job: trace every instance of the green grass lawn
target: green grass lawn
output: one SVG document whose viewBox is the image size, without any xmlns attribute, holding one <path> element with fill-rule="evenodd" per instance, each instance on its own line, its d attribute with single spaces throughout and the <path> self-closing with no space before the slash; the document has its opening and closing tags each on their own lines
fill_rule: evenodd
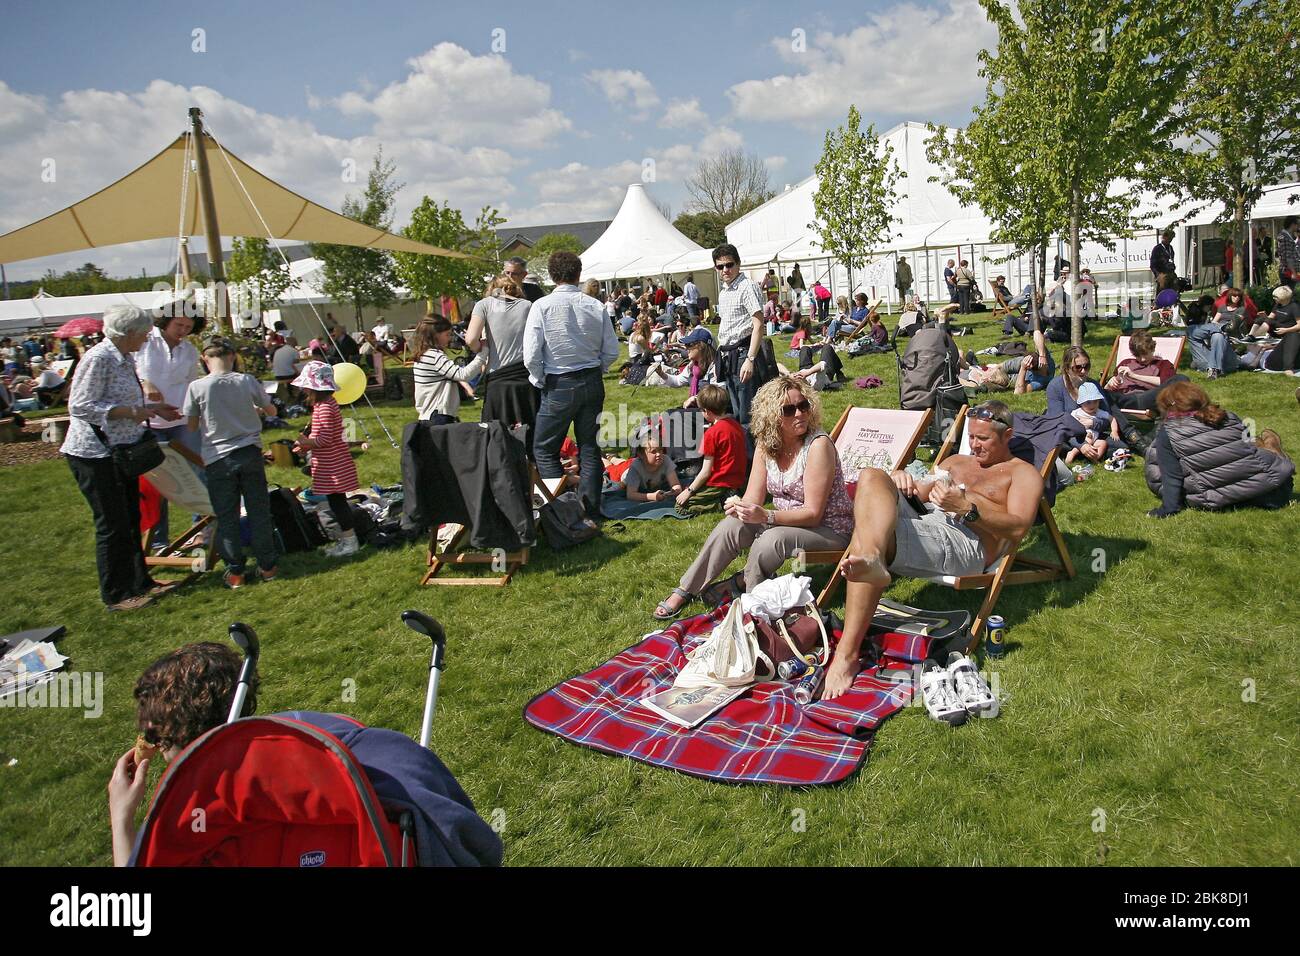
<svg viewBox="0 0 1300 956">
<path fill-rule="evenodd" d="M 1295 791 L 1298 693 L 1295 644 L 1300 605 L 1289 582 L 1300 512 L 1185 513 L 1160 523 L 1143 516 L 1155 504 L 1136 467 L 1118 476 L 1104 472 L 1060 496 L 1055 510 L 1080 574 L 1072 581 L 1007 589 L 1000 602 L 1012 652 L 994 668 L 1006 701 L 1001 717 L 950 729 L 911 707 L 883 726 L 864 770 L 843 786 L 806 790 L 718 785 L 585 750 L 526 726 L 520 711 L 534 695 L 603 661 L 655 628 L 649 612 L 673 585 L 712 527 L 712 520 L 635 522 L 588 545 L 557 554 L 542 544 L 508 588 L 420 588 L 425 550 L 415 546 L 332 561 L 318 555 L 286 557 L 280 581 L 229 593 L 215 574 L 141 612 L 112 616 L 99 604 L 90 513 L 62 460 L 0 470 L 0 559 L 5 581 L 0 633 L 60 622 L 69 629 L 59 646 L 75 671 L 103 671 L 106 702 L 98 720 L 70 710 L 0 709 L 0 864 L 106 865 L 110 858 L 104 787 L 116 758 L 135 740 L 132 683 L 151 660 L 187 641 L 224 639 L 230 621 L 247 621 L 263 638 L 261 713 L 297 708 L 347 712 L 370 724 L 417 733 L 428 661 L 428 642 L 399 624 L 401 609 L 420 608 L 443 621 L 450 641 L 434 733 L 435 747 L 486 817 L 499 813 L 508 864 L 955 864 L 1180 865 L 1295 864 L 1300 833 Z M 1240 373 L 1207 387 L 1227 407 L 1281 433 L 1285 448 L 1300 451 L 1300 425 L 1291 377 Z M 847 360 L 849 375 L 878 374 L 885 387 L 825 394 L 826 428 L 849 402 L 896 408 L 895 358 L 886 355 Z M 683 391 L 623 388 L 609 377 L 606 408 L 646 413 L 679 403 Z M 982 595 L 901 581 L 890 595 L 918 606 L 977 608 Z M 358 462 L 363 483 L 399 481 L 398 457 L 363 411 L 375 440 Z M 1103 365 L 1116 327 L 1097 322 L 1088 341 L 1095 368 Z M 415 414 L 405 405 L 379 409 L 394 434 Z M 979 348 L 1000 338 L 986 319 L 961 348 Z M 1042 410 L 1042 394 L 1008 399 L 1017 409 Z M 272 481 L 301 485 L 302 474 L 271 468 Z"/>
</svg>

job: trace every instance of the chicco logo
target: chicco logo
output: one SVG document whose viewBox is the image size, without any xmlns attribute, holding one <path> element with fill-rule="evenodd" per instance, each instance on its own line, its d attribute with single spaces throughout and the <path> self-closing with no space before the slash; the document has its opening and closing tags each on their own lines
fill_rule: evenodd
<svg viewBox="0 0 1300 956">
<path fill-rule="evenodd" d="M 299 863 L 300 867 L 318 867 L 324 865 L 326 858 L 326 852 L 317 850 L 301 854 Z"/>
</svg>

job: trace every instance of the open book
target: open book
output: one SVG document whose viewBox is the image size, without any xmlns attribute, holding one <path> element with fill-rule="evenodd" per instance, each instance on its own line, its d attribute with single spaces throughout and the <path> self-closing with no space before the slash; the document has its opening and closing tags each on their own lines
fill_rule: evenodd
<svg viewBox="0 0 1300 956">
<path fill-rule="evenodd" d="M 641 700 L 641 705 L 673 722 L 687 728 L 694 727 L 748 690 L 749 686 L 730 687 L 717 684 L 683 688 L 674 687 Z"/>
</svg>

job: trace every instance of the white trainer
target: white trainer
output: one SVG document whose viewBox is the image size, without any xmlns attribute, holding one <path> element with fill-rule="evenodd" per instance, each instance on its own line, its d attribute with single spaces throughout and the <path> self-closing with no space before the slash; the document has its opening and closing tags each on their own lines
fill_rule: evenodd
<svg viewBox="0 0 1300 956">
<path fill-rule="evenodd" d="M 957 699 L 968 714 L 973 715 L 996 709 L 997 701 L 988 685 L 979 673 L 973 661 L 960 652 L 955 651 L 950 654 L 947 671 L 952 681 Z"/>
<path fill-rule="evenodd" d="M 324 554 L 333 558 L 350 556 L 356 554 L 361 546 L 354 531 L 348 531 L 333 545 L 325 547 Z"/>
<path fill-rule="evenodd" d="M 933 719 L 956 726 L 965 722 L 968 716 L 965 708 L 958 697 L 949 672 L 934 661 L 927 661 L 921 674 L 921 688 L 923 700 L 928 713 Z"/>
</svg>

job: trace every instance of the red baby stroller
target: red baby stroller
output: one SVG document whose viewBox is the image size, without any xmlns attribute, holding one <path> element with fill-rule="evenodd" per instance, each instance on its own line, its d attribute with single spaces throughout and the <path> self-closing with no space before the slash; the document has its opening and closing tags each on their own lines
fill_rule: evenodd
<svg viewBox="0 0 1300 956">
<path fill-rule="evenodd" d="M 241 717 L 259 651 L 258 637 L 247 624 L 231 624 L 230 634 L 246 655 L 227 723 L 204 733 L 187 747 L 164 773 L 131 855 L 130 866 L 347 866 L 500 865 L 502 852 L 499 837 L 474 811 L 473 804 L 429 746 L 446 635 L 437 621 L 415 610 L 400 615 L 408 626 L 430 638 L 433 646 L 420 743 L 393 731 L 367 727 L 343 715 L 295 711 L 267 717 Z"/>
</svg>

